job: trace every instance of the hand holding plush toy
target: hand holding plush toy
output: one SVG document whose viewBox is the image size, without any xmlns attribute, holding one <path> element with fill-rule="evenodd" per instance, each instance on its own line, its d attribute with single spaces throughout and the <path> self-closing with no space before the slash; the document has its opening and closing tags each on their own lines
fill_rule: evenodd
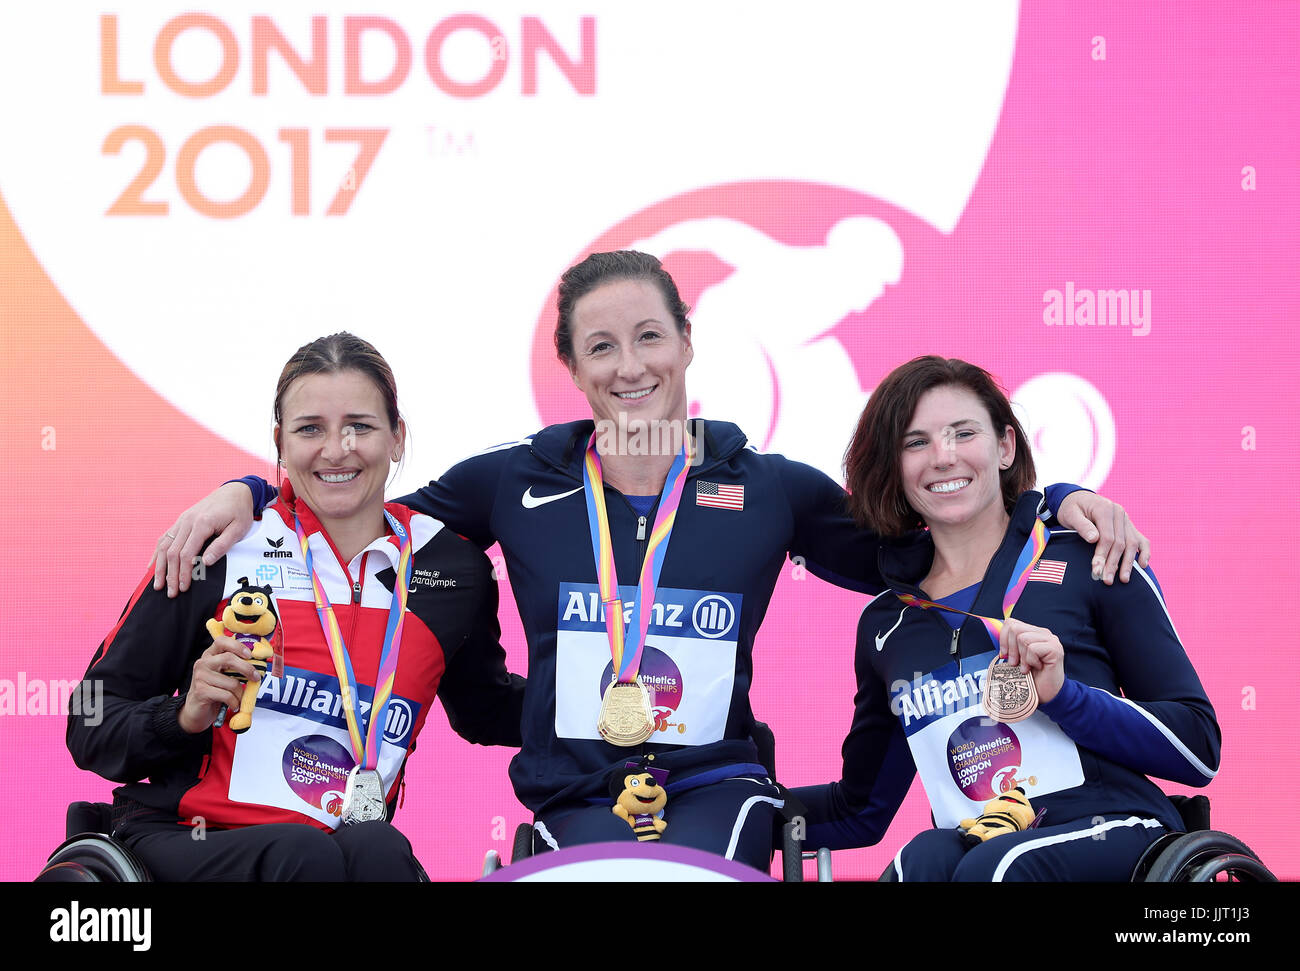
<svg viewBox="0 0 1300 971">
<path fill-rule="evenodd" d="M 1017 787 L 986 803 L 983 815 L 977 819 L 963 819 L 959 825 L 965 832 L 964 840 L 971 846 L 1005 833 L 1019 832 L 1029 827 L 1035 818 L 1035 813 L 1022 788 Z"/>
<path fill-rule="evenodd" d="M 211 618 L 206 625 L 208 632 L 214 639 L 227 634 L 253 651 L 249 660 L 260 676 L 264 678 L 275 651 L 269 638 L 279 623 L 270 587 L 251 587 L 247 577 L 238 580 L 241 585 L 231 597 L 220 621 Z M 256 702 L 258 683 L 247 681 L 238 671 L 224 671 L 225 675 L 237 678 L 244 686 L 238 713 L 230 718 L 229 727 L 237 734 L 249 730 Z M 215 724 L 221 725 L 221 716 Z"/>
<path fill-rule="evenodd" d="M 638 841 L 659 840 L 667 825 L 662 817 L 667 798 L 666 791 L 645 768 L 644 763 L 637 767 L 626 767 L 616 770 L 611 777 L 609 791 L 616 800 L 611 812 L 628 822 Z"/>
</svg>

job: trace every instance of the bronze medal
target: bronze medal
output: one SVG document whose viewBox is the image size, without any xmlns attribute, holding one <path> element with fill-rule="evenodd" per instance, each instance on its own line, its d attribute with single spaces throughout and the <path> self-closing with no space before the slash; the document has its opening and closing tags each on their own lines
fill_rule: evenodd
<svg viewBox="0 0 1300 971">
<path fill-rule="evenodd" d="M 631 683 L 621 683 L 614 679 L 604 692 L 597 726 L 597 730 L 604 739 L 614 745 L 625 747 L 641 744 L 648 739 L 655 729 L 650 694 L 639 676 Z"/>
<path fill-rule="evenodd" d="M 1020 670 L 1019 666 L 1006 663 L 1002 657 L 995 657 L 988 670 L 984 685 L 982 704 L 985 712 L 993 720 L 1004 723 L 1012 723 L 1024 720 L 1034 713 L 1038 705 L 1038 697 L 1032 676 Z"/>
</svg>

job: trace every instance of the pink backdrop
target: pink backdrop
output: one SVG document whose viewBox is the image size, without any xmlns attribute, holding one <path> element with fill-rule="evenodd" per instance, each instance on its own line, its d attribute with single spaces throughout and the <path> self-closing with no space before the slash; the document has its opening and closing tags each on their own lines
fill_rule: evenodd
<svg viewBox="0 0 1300 971">
<path fill-rule="evenodd" d="M 1208 789 L 1217 826 L 1242 836 L 1280 876 L 1300 878 L 1300 855 L 1289 810 L 1300 796 L 1290 732 L 1300 695 L 1293 657 L 1295 554 L 1265 534 L 1288 531 L 1297 508 L 1297 291 L 1300 131 L 1300 16 L 1290 4 L 1188 4 L 1147 16 L 1118 3 L 1034 3 L 1021 10 L 1001 113 L 977 180 L 950 231 L 862 188 L 744 168 L 606 207 L 556 236 L 566 241 L 546 252 L 524 253 L 487 239 L 464 238 L 463 247 L 492 249 L 494 278 L 517 271 L 533 312 L 510 331 L 531 356 L 448 344 L 456 363 L 507 398 L 521 387 L 530 399 L 484 421 L 480 445 L 580 414 L 583 403 L 549 353 L 548 291 L 560 269 L 589 250 L 631 245 L 694 219 L 741 222 L 784 247 L 818 247 L 841 220 L 869 216 L 889 226 L 902 248 L 901 276 L 863 310 L 847 313 L 817 338 L 850 364 L 863 393 L 888 369 L 921 352 L 970 358 L 1063 417 L 1034 443 L 1048 450 L 1063 428 L 1087 441 L 1082 464 L 1153 539 L 1155 566 L 1177 627 L 1217 710 L 1224 737 L 1222 771 Z M 191 417 L 108 349 L 36 248 L 0 165 L 0 295 L 4 314 L 3 407 L 10 514 L 1 520 L 0 677 L 12 684 L 77 678 L 134 587 L 155 539 L 180 507 L 228 477 L 270 466 Z M 839 746 L 853 710 L 852 633 L 863 598 L 831 588 L 788 566 L 755 648 L 754 711 L 776 731 L 780 778 L 794 786 L 837 778 Z M 435 877 L 472 878 L 489 847 L 507 855 L 512 828 L 526 816 L 505 782 L 509 751 L 471 748 L 451 734 L 440 711 L 430 718 L 411 766 L 400 824 Z M 0 878 L 29 880 L 62 836 L 64 806 L 73 799 L 108 798 L 112 785 L 75 769 L 63 746 L 63 721 L 32 694 L 0 712 L 0 766 L 9 810 L 0 815 Z M 1141 314 L 1111 325 L 1047 323 L 1055 291 L 1136 291 Z M 769 395 L 767 427 L 746 427 L 751 439 L 798 456 L 798 436 L 780 424 L 798 408 L 799 373 L 777 364 L 752 378 Z M 684 244 L 664 253 L 700 308 L 743 270 L 719 243 L 704 255 Z M 872 876 L 929 817 L 918 784 L 881 846 L 837 856 L 839 875 Z M 212 367 L 219 340 L 157 331 L 159 345 L 176 344 L 177 371 Z M 366 337 L 366 288 L 358 285 L 357 302 L 307 335 L 347 326 Z M 828 410 L 807 435 L 846 441 L 856 414 Z M 516 614 L 504 589 L 502 621 L 513 667 L 526 663 Z M 727 400 L 691 384 L 700 414 L 733 419 Z M 416 442 L 439 437 L 446 414 L 413 413 Z M 835 124 L 854 125 L 856 93 L 839 91 Z M 269 414 L 270 385 L 246 389 L 250 410 Z M 459 404 L 455 421 L 474 430 L 475 403 Z M 1062 373 L 1084 379 L 1077 385 L 1032 379 Z M 134 293 L 117 300 L 129 314 Z"/>
</svg>

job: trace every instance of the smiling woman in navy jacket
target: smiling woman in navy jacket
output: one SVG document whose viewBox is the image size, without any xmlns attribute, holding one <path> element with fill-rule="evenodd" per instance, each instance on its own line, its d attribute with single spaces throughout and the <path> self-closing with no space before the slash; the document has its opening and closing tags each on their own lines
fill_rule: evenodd
<svg viewBox="0 0 1300 971">
<path fill-rule="evenodd" d="M 1181 823 L 1173 806 L 1147 775 L 1201 787 L 1215 777 L 1221 736 L 1211 705 L 1175 631 L 1153 574 L 1137 565 L 1132 583 L 1110 586 L 1093 578 L 1092 551 L 1072 530 L 1042 529 L 1032 456 L 1007 399 L 988 373 L 966 362 L 923 356 L 898 368 L 875 390 L 862 416 L 845 462 L 853 510 L 859 522 L 894 540 L 882 546 L 878 565 L 888 588 L 867 605 L 859 622 L 856 653 L 858 688 L 840 783 L 796 790 L 810 809 L 808 839 L 812 845 L 839 848 L 874 844 L 881 838 L 919 770 L 937 827 L 908 842 L 893 863 L 903 880 L 1125 880 L 1147 844 Z M 982 704 L 992 663 L 1000 657 L 1032 678 L 1038 710 L 1010 724 L 989 718 Z M 1036 826 L 978 842 L 959 823 L 980 816 L 986 802 L 1019 787 L 1041 817 Z"/>
</svg>

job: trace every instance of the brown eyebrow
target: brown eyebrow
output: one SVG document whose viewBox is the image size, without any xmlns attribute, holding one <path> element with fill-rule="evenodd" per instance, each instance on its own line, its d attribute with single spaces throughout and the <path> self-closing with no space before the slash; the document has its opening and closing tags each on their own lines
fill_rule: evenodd
<svg viewBox="0 0 1300 971">
<path fill-rule="evenodd" d="M 584 342 L 584 345 L 597 338 L 601 338 L 608 339 L 614 336 L 611 332 L 603 330 L 591 333 Z M 634 323 L 634 329 L 639 328 L 646 324 L 654 324 L 662 327 L 666 326 L 664 323 L 656 318 L 647 318 Z"/>
<path fill-rule="evenodd" d="M 345 420 L 362 419 L 368 419 L 377 420 L 378 416 L 373 414 L 365 413 L 350 413 L 344 416 Z M 292 418 L 290 423 L 295 423 L 303 421 L 319 421 L 324 420 L 324 416 L 318 415 L 305 415 Z"/>
<path fill-rule="evenodd" d="M 944 427 L 950 427 L 956 429 L 963 426 L 969 425 L 977 428 L 982 427 L 979 421 L 974 419 L 961 419 L 953 422 L 945 423 Z M 927 434 L 921 430 L 914 429 L 904 432 L 904 437 Z"/>
</svg>

